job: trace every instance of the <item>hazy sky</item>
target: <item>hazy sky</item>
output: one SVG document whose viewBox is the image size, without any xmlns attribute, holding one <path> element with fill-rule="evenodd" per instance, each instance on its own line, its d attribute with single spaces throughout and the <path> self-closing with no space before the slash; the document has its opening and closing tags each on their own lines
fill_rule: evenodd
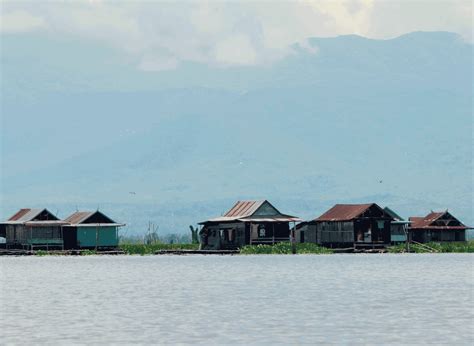
<svg viewBox="0 0 474 346">
<path fill-rule="evenodd" d="M 151 1 L 106 1 L 96 0 L 67 2 L 58 0 L 46 2 L 2 1 L 1 20 L 1 34 L 39 33 L 50 37 L 65 36 L 96 41 L 117 49 L 127 60 L 143 70 L 166 70 L 175 68 L 182 61 L 200 62 L 218 66 L 264 64 L 285 56 L 291 52 L 290 45 L 297 42 L 304 46 L 306 38 L 356 34 L 372 38 L 391 38 L 413 31 L 450 31 L 460 34 L 465 40 L 472 41 L 472 1 L 401 0 L 395 1 L 354 0 L 348 1 L 198 1 L 165 2 Z"/>
</svg>

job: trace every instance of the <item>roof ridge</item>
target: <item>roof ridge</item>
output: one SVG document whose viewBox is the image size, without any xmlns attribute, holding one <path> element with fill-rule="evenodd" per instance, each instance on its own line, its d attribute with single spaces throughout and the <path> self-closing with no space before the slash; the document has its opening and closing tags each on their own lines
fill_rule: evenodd
<svg viewBox="0 0 474 346">
<path fill-rule="evenodd" d="M 363 213 L 373 206 L 377 207 L 384 212 L 383 208 L 380 207 L 377 203 L 373 202 L 374 203 L 349 204 L 336 204 L 321 215 L 312 221 L 347 221 L 356 218 Z"/>
<path fill-rule="evenodd" d="M 47 208 L 20 208 L 15 214 L 10 217 L 7 221 L 18 221 L 25 217 L 26 216 L 31 213 L 33 213 L 34 214 L 27 216 L 30 218 L 22 221 L 30 221 L 41 213 L 46 210 L 47 211 L 51 214 L 53 214 L 46 209 Z"/>
</svg>

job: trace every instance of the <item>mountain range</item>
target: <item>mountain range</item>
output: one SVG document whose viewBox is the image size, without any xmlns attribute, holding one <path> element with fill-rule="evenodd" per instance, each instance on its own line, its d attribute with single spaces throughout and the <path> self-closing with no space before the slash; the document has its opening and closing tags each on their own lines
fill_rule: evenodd
<svg viewBox="0 0 474 346">
<path fill-rule="evenodd" d="M 18 208 L 44 206 L 64 217 L 76 209 L 100 209 L 118 221 L 128 223 L 125 232 L 132 234 L 144 233 L 149 220 L 159 225 L 162 232 L 188 232 L 187 226 L 222 214 L 238 199 L 268 199 L 282 212 L 307 219 L 316 217 L 336 203 L 374 202 L 389 206 L 403 216 L 426 215 L 433 209 L 448 209 L 464 222 L 473 225 L 472 164 L 473 157 L 472 106 L 472 45 L 455 34 L 444 32 L 415 32 L 388 40 L 375 40 L 353 35 L 330 38 L 310 38 L 306 47 L 295 44 L 284 59 L 267 66 L 214 67 L 190 62 L 183 63 L 174 70 L 157 72 L 141 71 L 113 50 L 86 42 L 29 35 L 12 35 L 4 37 L 2 53 L 1 201 L 0 216 L 5 219 Z"/>
</svg>

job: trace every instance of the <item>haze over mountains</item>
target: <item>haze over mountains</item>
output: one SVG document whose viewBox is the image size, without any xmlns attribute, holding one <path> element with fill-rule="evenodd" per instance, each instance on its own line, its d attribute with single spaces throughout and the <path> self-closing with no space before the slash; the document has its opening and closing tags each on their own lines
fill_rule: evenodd
<svg viewBox="0 0 474 346">
<path fill-rule="evenodd" d="M 144 233 L 148 220 L 159 224 L 162 232 L 188 232 L 187 226 L 222 213 L 238 199 L 268 199 L 282 212 L 308 218 L 316 217 L 335 203 L 376 202 L 383 206 L 388 205 L 404 216 L 425 215 L 432 209 L 448 209 L 467 224 L 474 224 L 472 209 L 472 46 L 455 34 L 444 32 L 416 32 L 389 40 L 374 40 L 352 35 L 332 38 L 312 38 L 305 47 L 295 45 L 291 55 L 269 66 L 213 67 L 192 63 L 181 65 L 175 70 L 156 72 L 140 71 L 109 48 L 95 46 L 88 42 L 63 40 L 31 35 L 5 35 L 2 45 L 2 173 L 2 202 L 0 217 L 6 218 L 18 208 L 46 206 L 63 218 L 76 209 L 100 209 L 119 221 L 127 222 L 128 233 Z"/>
</svg>

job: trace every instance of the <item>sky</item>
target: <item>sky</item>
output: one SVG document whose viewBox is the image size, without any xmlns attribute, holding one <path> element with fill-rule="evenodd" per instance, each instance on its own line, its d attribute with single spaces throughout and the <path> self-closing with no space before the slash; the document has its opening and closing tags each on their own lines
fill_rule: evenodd
<svg viewBox="0 0 474 346">
<path fill-rule="evenodd" d="M 313 218 L 335 203 L 378 202 L 393 207 L 405 217 L 448 208 L 474 224 L 472 209 L 472 1 L 195 1 L 0 1 L 1 114 L 0 129 L 0 219 L 21 207 L 49 207 L 65 216 L 81 203 L 80 208 L 90 209 L 105 201 L 112 216 L 131 225 L 135 219 L 156 221 L 165 227 L 171 213 L 181 210 L 179 229 L 187 232 L 189 224 L 227 209 L 236 199 L 267 199 L 278 202 L 287 213 Z M 267 150 L 267 142 L 282 155 L 259 157 L 254 152 Z M 136 203 L 153 203 L 130 211 L 131 190 Z M 380 166 L 373 158 L 387 155 L 392 159 Z M 344 139 L 337 145 L 331 140 L 337 136 Z M 102 165 L 108 169 L 88 169 Z"/>
<path fill-rule="evenodd" d="M 376 1 L 370 0 L 324 1 L 185 1 L 172 2 L 152 1 L 48 1 L 36 2 L 2 0 L 1 5 L 1 34 L 15 34 L 36 33 L 52 37 L 70 37 L 93 41 L 117 50 L 122 59 L 144 71 L 175 70 L 182 62 L 196 62 L 222 67 L 241 65 L 264 65 L 283 58 L 292 52 L 292 45 L 298 43 L 311 49 L 306 43 L 307 37 L 328 37 L 351 34 L 378 39 L 390 39 L 412 31 L 447 31 L 457 33 L 472 43 L 472 2 L 455 0 L 435 1 L 423 0 Z"/>
</svg>

